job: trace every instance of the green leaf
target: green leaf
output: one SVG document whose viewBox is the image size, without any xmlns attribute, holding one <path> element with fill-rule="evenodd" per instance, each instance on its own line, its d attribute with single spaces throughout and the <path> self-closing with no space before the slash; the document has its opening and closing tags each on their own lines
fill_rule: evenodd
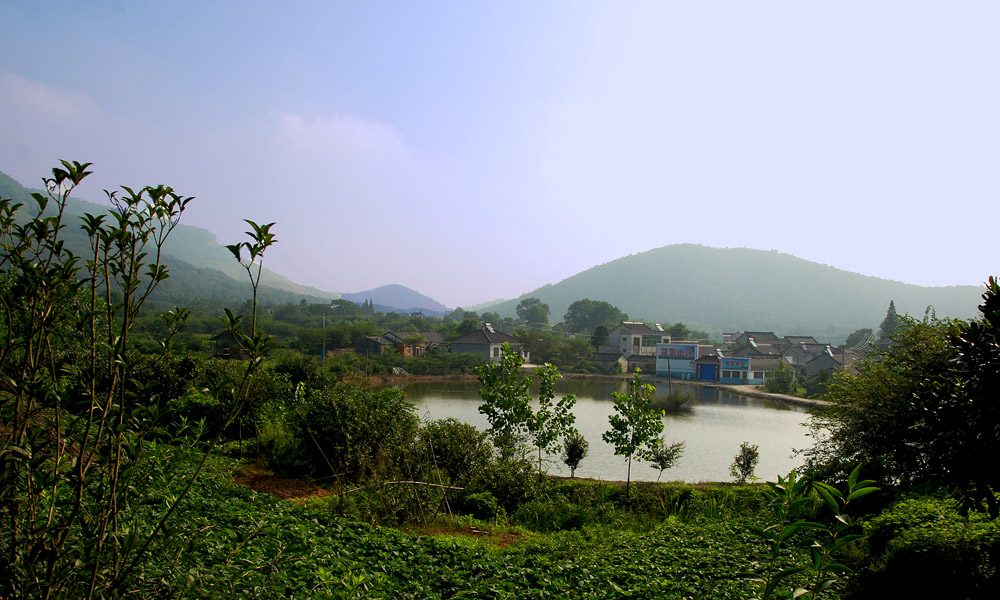
<svg viewBox="0 0 1000 600">
<path fill-rule="evenodd" d="M 786 540 L 797 532 L 801 528 L 799 523 L 794 523 L 785 527 L 781 532 L 779 538 L 782 541 Z"/>
<path fill-rule="evenodd" d="M 876 487 L 864 487 L 866 488 L 861 488 L 854 491 L 848 496 L 847 501 L 849 502 L 856 499 L 860 498 L 875 492 L 879 491 L 880 488 Z"/>
<path fill-rule="evenodd" d="M 792 512 L 798 509 L 804 505 L 812 501 L 810 498 L 800 498 L 791 502 L 789 506 L 789 512 Z"/>
<path fill-rule="evenodd" d="M 840 506 L 826 487 L 830 487 L 824 484 L 816 483 L 815 488 L 832 512 L 839 514 L 840 510 Z"/>
<path fill-rule="evenodd" d="M 849 476 L 848 481 L 848 488 L 853 489 L 857 483 L 862 465 L 860 462 L 852 471 Z"/>
</svg>

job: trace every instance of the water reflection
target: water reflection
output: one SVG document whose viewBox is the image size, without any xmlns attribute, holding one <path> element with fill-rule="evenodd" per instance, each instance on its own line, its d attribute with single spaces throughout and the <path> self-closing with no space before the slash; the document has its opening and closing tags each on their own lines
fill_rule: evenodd
<svg viewBox="0 0 1000 600">
<path fill-rule="evenodd" d="M 691 394 L 694 399 L 691 410 L 666 416 L 664 434 L 668 443 L 685 441 L 685 451 L 677 466 L 664 472 L 663 479 L 691 482 L 710 481 L 730 481 L 729 467 L 742 442 L 759 445 L 760 459 L 756 474 L 763 478 L 772 479 L 800 465 L 802 460 L 792 456 L 794 450 L 811 446 L 806 423 L 809 414 L 801 407 L 745 396 L 725 390 L 673 383 L 674 390 Z M 577 476 L 608 480 L 624 480 L 626 473 L 626 460 L 613 455 L 613 447 L 602 440 L 601 436 L 608 428 L 608 417 L 614 412 L 612 392 L 627 393 L 627 381 L 620 380 L 562 379 L 558 382 L 556 390 L 559 397 L 572 393 L 578 398 L 575 408 L 576 426 L 590 443 L 590 452 L 577 470 Z M 479 411 L 478 382 L 465 382 L 414 382 L 401 386 L 421 417 L 426 420 L 455 418 L 484 429 L 489 425 Z M 633 463 L 632 480 L 656 480 L 658 472 L 646 463 Z M 569 472 L 558 456 L 552 455 L 548 467 L 550 473 L 569 476 Z M 656 397 L 666 397 L 669 385 L 657 381 Z"/>
</svg>

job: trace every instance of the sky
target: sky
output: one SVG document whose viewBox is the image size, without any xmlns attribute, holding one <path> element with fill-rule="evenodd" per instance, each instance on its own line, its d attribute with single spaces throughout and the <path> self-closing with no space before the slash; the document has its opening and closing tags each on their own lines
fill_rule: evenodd
<svg viewBox="0 0 1000 600">
<path fill-rule="evenodd" d="M 274 225 L 279 243 L 266 253 L 264 265 L 298 282 L 333 292 L 358 292 L 389 284 L 405 285 L 452 308 L 511 298 L 621 257 L 676 243 L 775 250 L 849 271 L 920 285 L 978 285 L 1000 272 L 995 237 L 1000 215 L 1000 35 L 1000 3 L 989 1 L 708 2 L 567 0 L 340 2 L 0 0 L 0 170 L 33 187 L 62 159 L 93 163 L 93 173 L 74 195 L 103 203 L 105 190 L 165 184 L 194 199 L 181 222 L 211 230 L 224 245 L 245 240 L 245 219 Z"/>
</svg>

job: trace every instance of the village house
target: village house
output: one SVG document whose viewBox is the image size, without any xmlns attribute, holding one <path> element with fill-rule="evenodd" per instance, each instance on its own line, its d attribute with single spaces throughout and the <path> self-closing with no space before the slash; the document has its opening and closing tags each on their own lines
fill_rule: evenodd
<svg viewBox="0 0 1000 600">
<path fill-rule="evenodd" d="M 388 332 L 380 336 L 367 336 L 356 343 L 354 349 L 356 354 L 370 356 L 380 355 L 389 350 L 394 350 L 402 356 L 411 357 L 423 356 L 429 349 L 444 345 L 444 338 L 438 332 L 400 332 Z"/>
<path fill-rule="evenodd" d="M 425 355 L 427 351 L 432 348 L 441 346 L 445 343 L 442 335 L 435 332 L 400 332 L 388 332 L 382 336 L 387 341 L 393 346 L 400 355 L 410 357 L 417 357 Z"/>
<path fill-rule="evenodd" d="M 355 354 L 365 356 L 377 356 L 382 354 L 387 350 L 393 348 L 393 344 L 382 336 L 367 336 L 357 341 L 354 347 Z"/>
<path fill-rule="evenodd" d="M 656 352 L 655 373 L 659 376 L 665 376 L 676 379 L 694 379 L 697 375 L 696 364 L 700 355 L 700 345 L 695 341 L 677 341 L 679 342 L 660 343 L 656 345 Z"/>
<path fill-rule="evenodd" d="M 530 354 L 519 340 L 505 333 L 497 331 L 487 322 L 482 328 L 460 337 L 451 341 L 449 350 L 453 353 L 464 353 L 479 354 L 491 362 L 499 362 L 501 354 L 501 348 L 504 343 L 509 343 L 512 350 L 518 353 L 526 364 L 530 359 Z"/>
<path fill-rule="evenodd" d="M 623 354 L 615 352 L 595 352 L 591 361 L 596 367 L 607 373 L 617 374 L 622 373 L 629 373 L 629 361 Z"/>
<path fill-rule="evenodd" d="M 600 351 L 616 352 L 627 357 L 636 355 L 655 357 L 657 344 L 670 342 L 670 336 L 659 323 L 655 324 L 655 329 L 648 326 L 644 322 L 624 321 L 609 332 L 609 347 L 601 347 Z"/>
<path fill-rule="evenodd" d="M 822 353 L 805 363 L 801 368 L 801 373 L 808 379 L 812 379 L 819 376 L 823 372 L 841 372 L 846 370 L 852 372 L 851 364 L 862 356 L 855 350 L 850 348 L 841 347 L 836 349 L 828 348 L 826 352 Z"/>
</svg>

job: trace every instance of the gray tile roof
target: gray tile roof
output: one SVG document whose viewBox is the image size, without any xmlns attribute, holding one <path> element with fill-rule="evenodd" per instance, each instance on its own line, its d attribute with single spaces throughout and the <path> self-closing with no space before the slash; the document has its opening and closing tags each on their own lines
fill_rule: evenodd
<svg viewBox="0 0 1000 600">
<path fill-rule="evenodd" d="M 510 343 L 512 347 L 521 345 L 521 342 L 512 336 L 495 330 L 491 332 L 485 328 L 482 328 L 452 340 L 451 344 L 501 344 L 505 342 Z"/>
</svg>

